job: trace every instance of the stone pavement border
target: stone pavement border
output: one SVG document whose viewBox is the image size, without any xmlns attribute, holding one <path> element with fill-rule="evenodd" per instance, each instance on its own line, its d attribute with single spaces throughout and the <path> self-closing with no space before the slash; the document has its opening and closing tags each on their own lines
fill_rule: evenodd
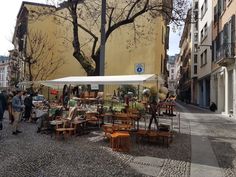
<svg viewBox="0 0 236 177">
<path fill-rule="evenodd" d="M 219 166 L 218 162 L 210 143 L 209 139 L 204 135 L 206 131 L 206 127 L 201 124 L 197 122 L 197 118 L 192 114 L 185 113 L 186 117 L 187 115 L 190 120 L 191 132 L 191 148 L 192 146 L 191 155 L 191 168 L 190 177 L 222 177 L 223 175 L 222 171 Z M 177 103 L 177 105 L 185 112 L 189 112 L 186 108 L 181 105 Z"/>
</svg>

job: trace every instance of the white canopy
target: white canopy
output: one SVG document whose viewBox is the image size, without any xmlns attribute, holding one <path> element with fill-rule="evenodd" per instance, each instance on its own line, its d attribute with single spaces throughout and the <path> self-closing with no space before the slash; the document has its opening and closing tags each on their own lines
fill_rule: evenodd
<svg viewBox="0 0 236 177">
<path fill-rule="evenodd" d="M 77 85 L 87 85 L 91 84 L 106 85 L 125 85 L 132 84 L 141 85 L 145 83 L 153 82 L 157 81 L 161 83 L 163 83 L 163 79 L 160 77 L 154 74 L 144 74 L 142 75 L 124 75 L 104 76 L 73 76 L 56 79 L 52 80 L 42 81 L 37 81 L 33 83 L 36 83 L 41 84 L 49 87 L 56 88 L 62 88 L 65 84 L 74 86 Z M 29 84 L 28 82 L 24 82 L 20 84 L 23 85 Z"/>
</svg>

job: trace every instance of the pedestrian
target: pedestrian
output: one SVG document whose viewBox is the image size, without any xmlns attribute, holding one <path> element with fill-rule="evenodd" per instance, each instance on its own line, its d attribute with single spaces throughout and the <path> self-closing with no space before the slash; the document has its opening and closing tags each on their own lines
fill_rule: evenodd
<svg viewBox="0 0 236 177">
<path fill-rule="evenodd" d="M 20 115 L 22 111 L 25 106 L 22 104 L 21 97 L 23 93 L 21 90 L 17 90 L 16 93 L 17 94 L 13 97 L 12 102 L 13 114 L 14 118 L 13 127 L 12 134 L 14 135 L 18 135 L 16 134 L 21 133 L 21 132 L 22 131 L 18 130 L 19 126 L 19 123 Z"/>
<path fill-rule="evenodd" d="M 151 130 L 152 121 L 154 120 L 155 123 L 158 130 L 157 112 L 157 103 L 155 99 L 156 98 L 152 98 L 152 100 L 150 104 L 150 107 L 151 119 L 150 118 L 148 129 Z"/>
<path fill-rule="evenodd" d="M 0 130 L 4 129 L 3 128 L 3 123 L 2 125 L 3 117 L 7 104 L 6 97 L 3 91 L 2 93 L 1 91 L 0 96 Z"/>
<path fill-rule="evenodd" d="M 35 107 L 33 103 L 33 94 L 31 93 L 30 95 L 25 97 L 24 102 L 25 108 L 25 112 L 24 117 L 26 121 L 31 121 L 31 116 L 32 108 Z"/>
<path fill-rule="evenodd" d="M 13 94 L 9 93 L 7 103 L 8 107 L 7 110 L 8 108 L 9 119 L 9 123 L 12 124 L 13 124 L 14 120 L 12 108 L 12 104 Z"/>
</svg>

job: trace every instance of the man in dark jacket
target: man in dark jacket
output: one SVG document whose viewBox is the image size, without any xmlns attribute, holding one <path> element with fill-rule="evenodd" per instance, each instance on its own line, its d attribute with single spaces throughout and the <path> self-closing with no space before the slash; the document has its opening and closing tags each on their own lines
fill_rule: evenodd
<svg viewBox="0 0 236 177">
<path fill-rule="evenodd" d="M 2 123 L 3 117 L 7 104 L 6 97 L 4 93 L 2 91 L 0 94 L 0 129 L 1 131 L 3 127 Z"/>
<path fill-rule="evenodd" d="M 155 99 L 156 98 L 152 98 L 152 100 L 150 104 L 150 107 L 151 119 L 150 118 L 148 129 L 151 130 L 152 121 L 154 120 L 157 128 L 158 129 L 157 113 L 157 103 Z"/>
<path fill-rule="evenodd" d="M 24 99 L 25 111 L 25 116 L 24 114 L 25 120 L 30 120 L 32 109 L 34 107 L 33 102 L 33 97 L 32 99 L 33 95 L 34 94 L 31 94 Z"/>
</svg>

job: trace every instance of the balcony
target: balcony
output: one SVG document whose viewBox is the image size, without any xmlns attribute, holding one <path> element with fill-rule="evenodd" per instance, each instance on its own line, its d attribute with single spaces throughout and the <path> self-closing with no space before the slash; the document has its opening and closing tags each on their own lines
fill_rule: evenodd
<svg viewBox="0 0 236 177">
<path fill-rule="evenodd" d="M 229 44 L 224 44 L 221 46 L 220 47 L 218 51 L 217 49 L 216 56 L 216 63 L 221 66 L 227 66 L 233 64 L 235 61 L 235 44 L 233 43 L 227 43 Z"/>
</svg>

